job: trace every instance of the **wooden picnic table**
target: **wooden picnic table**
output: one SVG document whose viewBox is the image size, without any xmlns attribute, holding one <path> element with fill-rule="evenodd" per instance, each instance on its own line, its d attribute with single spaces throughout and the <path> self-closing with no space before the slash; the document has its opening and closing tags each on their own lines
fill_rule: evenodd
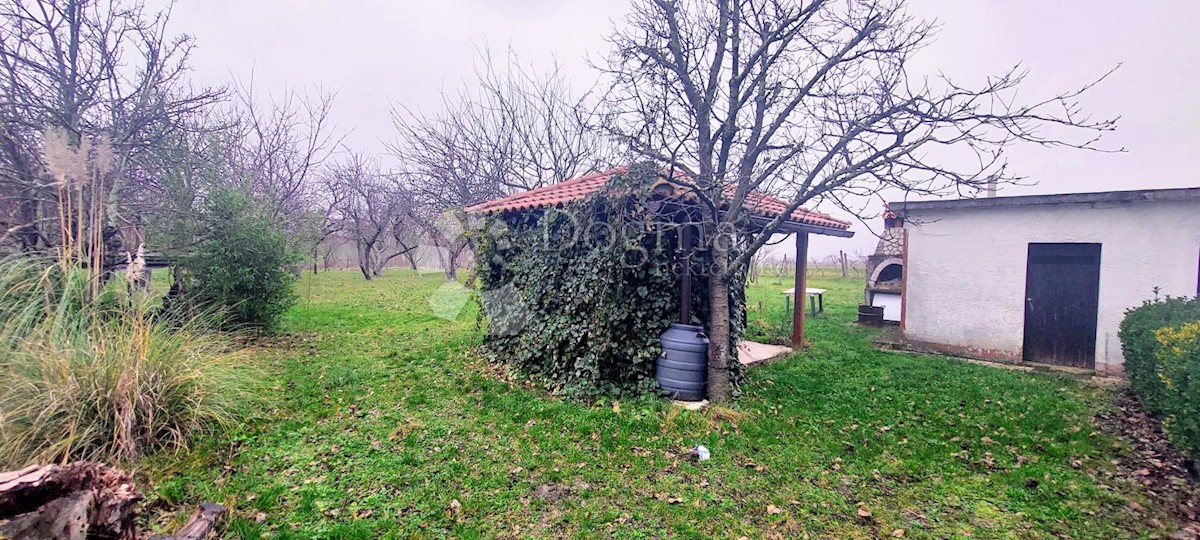
<svg viewBox="0 0 1200 540">
<path fill-rule="evenodd" d="M 823 293 L 827 292 L 827 289 L 811 288 L 804 289 L 810 305 L 810 311 L 813 316 L 823 312 Z M 791 309 L 791 300 L 795 293 L 795 288 L 790 288 L 782 292 L 785 296 L 785 306 L 786 312 L 790 313 Z"/>
</svg>

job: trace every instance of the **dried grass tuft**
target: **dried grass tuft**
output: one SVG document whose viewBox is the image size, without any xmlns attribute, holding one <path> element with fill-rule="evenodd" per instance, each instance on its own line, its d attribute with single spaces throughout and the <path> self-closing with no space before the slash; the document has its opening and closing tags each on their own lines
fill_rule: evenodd
<svg viewBox="0 0 1200 540">
<path fill-rule="evenodd" d="M 120 286 L 107 287 L 99 298 L 90 299 L 90 273 L 77 265 L 64 269 L 58 262 L 12 259 L 0 262 L 0 378 L 0 466 L 11 468 L 34 462 L 63 462 L 77 459 L 126 462 L 155 451 L 184 449 L 195 436 L 227 426 L 249 397 L 238 336 L 216 331 L 215 318 L 200 316 L 184 320 L 166 320 L 156 317 L 148 304 L 135 300 Z"/>
</svg>

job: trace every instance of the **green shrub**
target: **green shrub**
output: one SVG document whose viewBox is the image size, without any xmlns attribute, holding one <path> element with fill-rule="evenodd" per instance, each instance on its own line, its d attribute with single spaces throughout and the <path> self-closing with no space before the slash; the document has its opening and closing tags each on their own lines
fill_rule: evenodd
<svg viewBox="0 0 1200 540">
<path fill-rule="evenodd" d="M 684 219 L 652 201 L 645 184 L 657 177 L 655 168 L 637 168 L 613 180 L 609 188 L 565 209 L 490 216 L 476 237 L 476 272 L 488 325 L 483 351 L 493 360 L 500 361 L 570 397 L 581 398 L 655 391 L 654 365 L 661 348 L 658 338 L 679 315 L 680 280 L 676 262 L 677 228 L 670 219 Z M 744 275 L 731 284 L 732 368 L 736 379 L 740 365 L 736 360 L 736 344 L 745 329 Z M 707 323 L 708 307 L 702 255 L 693 258 L 693 324 Z"/>
<path fill-rule="evenodd" d="M 199 317 L 166 322 L 156 319 L 141 292 L 130 296 L 122 283 L 111 283 L 99 297 L 91 297 L 89 271 L 66 263 L 24 259 L 0 261 L 0 316 L 5 317 L 0 333 L 0 453 L 0 466 L 11 469 L 28 463 L 84 459 L 123 462 L 157 450 L 182 448 L 198 433 L 211 431 L 230 420 L 234 411 L 248 397 L 234 364 L 239 355 L 234 336 L 214 331 L 210 318 Z"/>
<path fill-rule="evenodd" d="M 201 239 L 180 262 L 184 270 L 188 303 L 203 310 L 218 310 L 225 313 L 231 326 L 246 327 L 269 333 L 276 330 L 284 313 L 294 304 L 296 297 L 292 287 L 296 279 L 293 267 L 301 258 L 282 226 L 282 222 L 274 218 L 248 195 L 232 189 L 220 189 L 214 192 L 204 208 L 201 218 Z"/>
<path fill-rule="evenodd" d="M 1156 350 L 1157 369 L 1164 391 L 1160 398 L 1164 419 L 1163 423 L 1164 429 L 1175 444 L 1194 456 L 1200 456 L 1200 320 L 1173 327 L 1162 328 L 1155 333 L 1158 346 Z"/>
<path fill-rule="evenodd" d="M 1133 389 L 1149 412 L 1163 414 L 1166 389 L 1160 376 L 1156 352 L 1158 345 L 1155 333 L 1161 328 L 1178 326 L 1188 322 L 1200 320 L 1200 300 L 1183 298 L 1167 297 L 1145 302 L 1142 306 L 1127 311 L 1119 330 L 1124 360 L 1124 367 Z"/>
</svg>

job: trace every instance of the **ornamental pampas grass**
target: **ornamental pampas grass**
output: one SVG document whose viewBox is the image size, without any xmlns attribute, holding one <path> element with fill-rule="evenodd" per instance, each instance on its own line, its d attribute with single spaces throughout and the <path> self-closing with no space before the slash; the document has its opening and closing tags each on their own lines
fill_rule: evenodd
<svg viewBox="0 0 1200 540">
<path fill-rule="evenodd" d="M 125 279 L 129 291 L 142 290 L 144 281 L 143 274 L 146 270 L 146 264 L 144 258 L 144 243 L 139 243 L 135 253 L 126 252 L 126 266 Z"/>
<path fill-rule="evenodd" d="M 53 184 L 57 189 L 57 207 L 59 222 L 59 259 L 64 268 L 74 261 L 86 262 L 90 268 L 101 268 L 104 263 L 104 227 L 108 220 L 108 209 L 105 203 L 110 191 L 109 186 L 115 162 L 115 155 L 107 137 L 80 136 L 77 143 L 64 128 L 47 128 L 43 135 L 43 159 L 48 173 L 54 180 Z M 90 289 L 93 296 L 99 294 L 102 283 L 100 272 L 91 272 Z"/>
<path fill-rule="evenodd" d="M 238 410 L 254 400 L 246 381 L 252 381 L 237 334 L 218 331 L 219 320 L 208 315 L 162 318 L 144 295 L 129 295 L 120 287 L 107 287 L 98 299 L 89 298 L 90 270 L 75 264 L 65 269 L 55 261 L 18 258 L 0 261 L 0 387 L 0 471 L 36 462 L 57 462 L 81 459 L 124 463 L 156 451 L 185 449 L 196 436 L 217 430 L 230 423 Z"/>
<path fill-rule="evenodd" d="M 48 128 L 43 135 L 44 142 L 43 155 L 47 170 L 55 180 L 55 185 L 61 189 L 71 187 L 71 180 L 81 176 L 81 170 L 76 152 L 72 149 L 68 134 L 65 129 L 53 128 Z"/>
<path fill-rule="evenodd" d="M 28 463 L 82 459 L 127 462 L 154 451 L 183 449 L 196 435 L 216 429 L 230 421 L 235 408 L 248 401 L 244 371 L 238 335 L 218 331 L 219 319 L 208 314 L 163 318 L 143 294 L 129 294 L 133 290 L 106 284 L 103 275 L 103 229 L 109 218 L 106 203 L 112 184 L 114 155 L 105 138 L 82 137 L 76 144 L 65 131 L 46 130 L 44 163 L 56 189 L 60 232 L 57 258 L 23 256 L 0 260 L 0 398 L 0 470 L 19 467 Z M 144 244 L 126 255 L 127 279 L 136 280 L 145 270 Z"/>
</svg>

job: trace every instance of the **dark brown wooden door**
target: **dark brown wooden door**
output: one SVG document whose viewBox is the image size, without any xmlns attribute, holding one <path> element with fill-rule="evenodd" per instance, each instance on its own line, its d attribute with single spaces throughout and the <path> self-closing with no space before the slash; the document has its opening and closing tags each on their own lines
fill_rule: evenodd
<svg viewBox="0 0 1200 540">
<path fill-rule="evenodd" d="M 1094 369 L 1099 286 L 1101 245 L 1080 243 L 1030 243 L 1028 251 L 1023 357 L 1027 361 Z"/>
</svg>

